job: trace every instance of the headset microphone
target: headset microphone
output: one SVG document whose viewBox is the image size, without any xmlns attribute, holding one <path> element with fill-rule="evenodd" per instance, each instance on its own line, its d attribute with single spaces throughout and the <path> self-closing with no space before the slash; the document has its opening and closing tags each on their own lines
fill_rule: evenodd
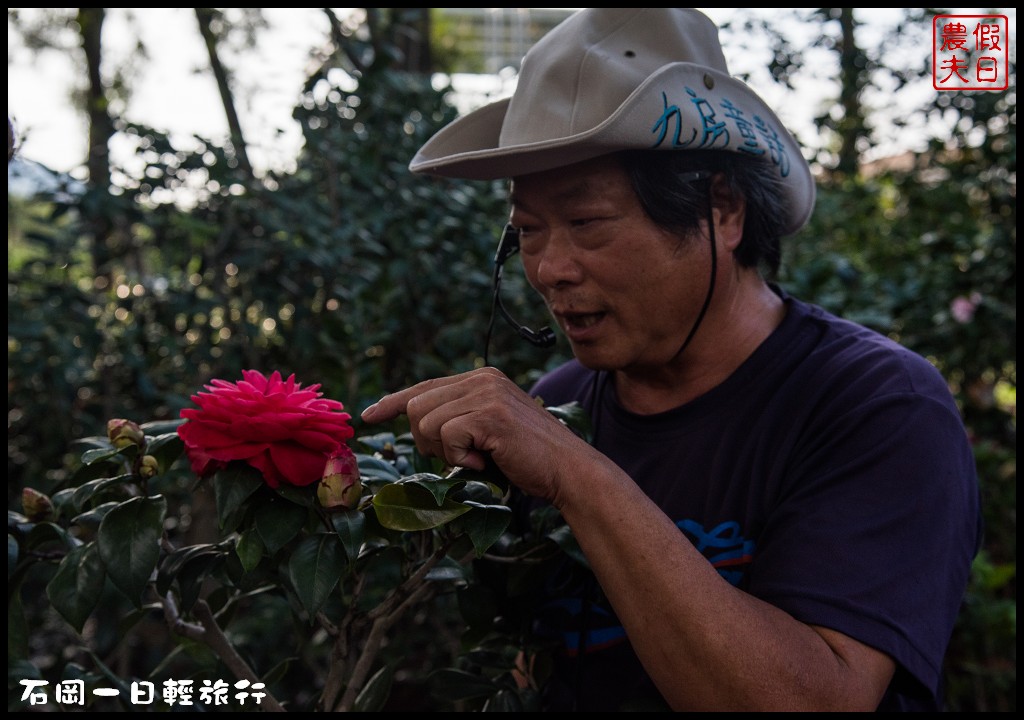
<svg viewBox="0 0 1024 720">
<path fill-rule="evenodd" d="M 518 323 L 512 318 L 501 308 L 499 303 L 499 307 L 505 320 L 514 328 L 520 336 L 536 346 L 544 348 L 553 346 L 557 340 L 554 332 L 551 328 L 546 326 L 537 331 L 531 329 Z"/>
<path fill-rule="evenodd" d="M 505 308 L 500 298 L 500 288 L 503 264 L 511 257 L 519 251 L 519 235 L 517 230 L 507 223 L 504 229 L 495 255 L 493 279 L 493 295 L 491 319 L 488 330 L 483 364 L 487 364 L 488 349 L 496 309 L 511 327 L 515 329 L 518 335 L 535 346 L 544 348 L 551 347 L 556 343 L 556 337 L 554 331 L 549 327 L 544 327 L 536 331 L 516 321 Z"/>
</svg>

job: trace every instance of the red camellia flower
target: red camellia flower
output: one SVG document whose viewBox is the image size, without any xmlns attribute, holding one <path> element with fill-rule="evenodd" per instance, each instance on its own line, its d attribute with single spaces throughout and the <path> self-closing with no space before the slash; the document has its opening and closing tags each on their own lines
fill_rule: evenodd
<svg viewBox="0 0 1024 720">
<path fill-rule="evenodd" d="M 323 397 L 318 383 L 304 388 L 291 376 L 285 381 L 276 370 L 269 378 L 254 370 L 245 370 L 244 379 L 235 383 L 214 379 L 206 388 L 209 392 L 199 392 L 191 397 L 199 409 L 183 409 L 180 416 L 188 421 L 177 428 L 193 470 L 199 477 L 205 477 L 224 467 L 231 461 L 240 460 L 259 470 L 268 484 L 276 489 L 281 483 L 305 487 L 323 478 L 327 458 L 339 451 L 354 432 L 348 422 L 352 416 L 343 412 L 343 403 Z"/>
</svg>

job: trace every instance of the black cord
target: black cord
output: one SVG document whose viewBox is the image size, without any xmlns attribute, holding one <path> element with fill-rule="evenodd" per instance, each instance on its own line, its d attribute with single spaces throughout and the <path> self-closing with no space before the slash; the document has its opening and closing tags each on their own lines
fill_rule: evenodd
<svg viewBox="0 0 1024 720">
<path fill-rule="evenodd" d="M 485 346 L 483 358 L 485 367 L 489 365 L 489 347 L 493 331 L 495 320 L 499 311 L 509 322 L 513 322 L 501 302 L 500 293 L 501 282 L 504 263 L 519 251 L 518 232 L 508 222 L 503 229 L 495 255 L 492 279 L 493 290 L 491 312 L 485 339 Z"/>
<path fill-rule="evenodd" d="M 496 271 L 493 293 L 491 311 L 485 338 L 485 347 L 483 355 L 483 362 L 484 366 L 489 366 L 489 349 L 499 302 L 500 282 L 500 266 Z"/>
<path fill-rule="evenodd" d="M 587 638 L 592 610 L 592 599 L 594 576 L 590 574 L 584 584 L 581 599 L 581 626 L 578 632 L 578 644 L 577 659 L 574 676 L 573 707 L 574 712 L 578 710 L 583 691 L 583 662 L 587 644 Z M 707 198 L 709 237 L 711 248 L 711 270 L 708 291 L 701 309 L 695 322 L 682 345 L 673 358 L 678 358 L 685 350 L 692 340 L 703 321 L 711 302 L 716 284 L 717 266 L 717 254 L 716 237 L 713 219 L 713 204 L 709 187 Z M 610 372 L 597 370 L 594 375 L 591 392 L 592 404 L 591 409 L 592 443 L 596 446 L 599 432 L 604 392 Z M 693 180 L 710 178 L 709 174 L 702 172 L 691 173 Z"/>
<path fill-rule="evenodd" d="M 713 205 L 710 186 L 707 193 L 707 217 L 709 232 L 709 239 L 711 251 L 711 270 L 708 291 L 701 309 L 696 320 L 684 342 L 673 358 L 678 358 L 685 350 L 692 340 L 701 324 L 711 303 L 716 283 L 717 269 L 717 250 L 716 237 L 713 216 Z M 704 172 L 695 172 L 693 180 L 708 179 L 710 175 Z"/>
</svg>

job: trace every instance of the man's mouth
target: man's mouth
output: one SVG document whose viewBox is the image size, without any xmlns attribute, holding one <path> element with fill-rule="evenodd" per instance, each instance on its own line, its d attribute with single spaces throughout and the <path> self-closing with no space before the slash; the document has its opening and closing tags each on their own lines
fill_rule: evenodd
<svg viewBox="0 0 1024 720">
<path fill-rule="evenodd" d="M 566 328 L 574 330 L 584 330 L 594 326 L 604 318 L 606 314 L 605 312 L 598 312 L 594 313 L 566 313 L 562 315 Z"/>
</svg>

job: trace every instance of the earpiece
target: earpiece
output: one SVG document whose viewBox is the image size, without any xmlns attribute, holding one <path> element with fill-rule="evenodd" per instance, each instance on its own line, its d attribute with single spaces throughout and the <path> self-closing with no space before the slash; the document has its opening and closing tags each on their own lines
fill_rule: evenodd
<svg viewBox="0 0 1024 720">
<path fill-rule="evenodd" d="M 536 331 L 514 320 L 502 304 L 499 292 L 502 267 L 507 260 L 519 251 L 519 233 L 511 224 L 506 224 L 495 255 L 495 270 L 494 274 L 495 302 L 499 311 L 508 324 L 515 329 L 519 336 L 538 347 L 552 347 L 556 341 L 556 336 L 552 329 L 546 326 Z"/>
</svg>

